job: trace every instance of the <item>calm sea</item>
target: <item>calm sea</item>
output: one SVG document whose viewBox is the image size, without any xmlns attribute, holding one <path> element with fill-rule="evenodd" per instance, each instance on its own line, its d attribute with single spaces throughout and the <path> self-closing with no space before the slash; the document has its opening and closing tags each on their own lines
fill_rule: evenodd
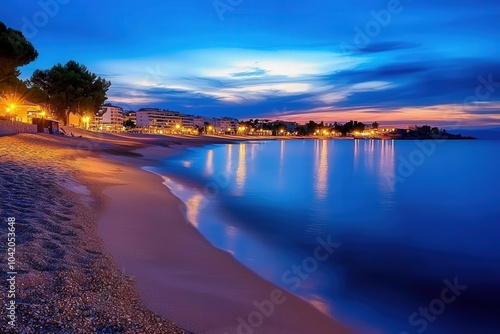
<svg viewBox="0 0 500 334">
<path fill-rule="evenodd" d="M 238 260 L 261 276 L 312 303 L 316 308 L 361 333 L 500 333 L 500 141 L 442 141 L 316 140 L 292 140 L 241 143 L 189 149 L 181 155 L 165 160 L 163 166 L 149 169 L 164 176 L 167 185 L 187 206 L 186 217 L 213 245 L 229 252 Z"/>
</svg>

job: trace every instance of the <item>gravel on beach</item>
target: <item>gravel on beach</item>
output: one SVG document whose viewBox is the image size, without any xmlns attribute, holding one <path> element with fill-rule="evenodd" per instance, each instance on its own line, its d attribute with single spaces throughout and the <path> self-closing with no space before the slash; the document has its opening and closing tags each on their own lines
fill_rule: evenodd
<svg viewBox="0 0 500 334">
<path fill-rule="evenodd" d="M 102 243 L 97 233 L 97 220 L 106 200 L 99 194 L 104 184 L 83 181 L 74 159 L 97 156 L 97 152 L 128 155 L 131 148 L 108 144 L 104 145 L 90 139 L 40 135 L 23 134 L 11 136 L 0 137 L 0 216 L 2 223 L 0 227 L 0 253 L 5 257 L 2 261 L 0 291 L 2 306 L 6 305 L 8 288 L 7 249 L 8 217 L 15 217 L 16 320 L 16 328 L 7 325 L 7 314 L 4 307 L 0 321 L 0 333 L 185 333 L 182 329 L 148 310 L 143 304 L 134 288 L 134 281 L 117 268 L 112 258 L 104 251 Z"/>
</svg>

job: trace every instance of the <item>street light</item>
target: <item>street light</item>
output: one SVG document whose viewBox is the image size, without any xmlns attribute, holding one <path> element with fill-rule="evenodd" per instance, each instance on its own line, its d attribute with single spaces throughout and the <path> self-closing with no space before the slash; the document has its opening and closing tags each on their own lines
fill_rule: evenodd
<svg viewBox="0 0 500 334">
<path fill-rule="evenodd" d="M 87 116 L 83 118 L 83 120 L 85 124 L 85 127 L 88 131 L 89 125 L 90 118 Z"/>
</svg>

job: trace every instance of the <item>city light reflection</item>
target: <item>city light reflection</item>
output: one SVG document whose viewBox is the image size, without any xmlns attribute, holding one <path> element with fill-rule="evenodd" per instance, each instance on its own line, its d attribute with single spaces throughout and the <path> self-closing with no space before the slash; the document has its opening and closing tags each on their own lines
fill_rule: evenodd
<svg viewBox="0 0 500 334">
<path fill-rule="evenodd" d="M 328 187 L 327 183 L 328 181 L 328 142 L 329 141 L 325 140 L 315 142 L 315 189 L 315 193 L 317 198 L 322 199 L 326 198 Z"/>
<path fill-rule="evenodd" d="M 213 163 L 214 157 L 214 153 L 212 149 L 211 149 L 207 151 L 207 155 L 206 162 L 205 171 L 209 176 L 213 175 L 214 171 L 214 167 Z"/>
<path fill-rule="evenodd" d="M 245 184 L 246 178 L 246 144 L 240 144 L 239 147 L 238 163 L 236 173 L 236 182 L 237 188 L 242 189 L 243 189 Z"/>
<path fill-rule="evenodd" d="M 231 175 L 232 173 L 232 154 L 233 144 L 228 144 L 227 146 L 227 150 L 226 167 L 226 175 Z"/>
</svg>

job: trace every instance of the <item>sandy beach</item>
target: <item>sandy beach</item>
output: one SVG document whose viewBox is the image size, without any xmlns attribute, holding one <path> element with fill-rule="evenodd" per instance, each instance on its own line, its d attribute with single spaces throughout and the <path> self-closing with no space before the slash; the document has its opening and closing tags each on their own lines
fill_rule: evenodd
<svg viewBox="0 0 500 334">
<path fill-rule="evenodd" d="M 15 216 L 18 223 L 18 331 L 21 327 L 27 333 L 50 332 L 87 333 L 91 332 L 162 333 L 254 333 L 347 333 L 351 332 L 299 298 L 279 289 L 240 264 L 229 254 L 213 247 L 184 217 L 182 203 L 163 185 L 161 177 L 144 171 L 141 167 L 155 165 L 159 159 L 176 153 L 186 146 L 229 142 L 235 138 L 195 137 L 135 136 L 92 133 L 82 131 L 83 138 L 58 137 L 45 135 L 19 135 L 0 138 L 2 219 Z M 3 321 L 1 331 L 8 332 Z"/>
</svg>

